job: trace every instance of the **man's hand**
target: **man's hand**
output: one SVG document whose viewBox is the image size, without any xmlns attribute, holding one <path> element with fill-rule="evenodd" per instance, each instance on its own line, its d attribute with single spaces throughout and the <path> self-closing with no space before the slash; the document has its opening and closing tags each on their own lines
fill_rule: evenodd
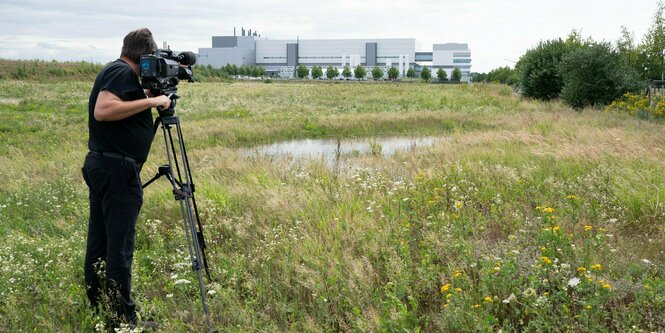
<svg viewBox="0 0 665 333">
<path fill-rule="evenodd" d="M 153 107 L 164 109 L 168 108 L 171 104 L 171 100 L 168 96 L 164 95 L 159 95 L 161 96 L 153 97 L 149 98 L 149 100 L 154 100 L 155 104 L 154 103 Z"/>
</svg>

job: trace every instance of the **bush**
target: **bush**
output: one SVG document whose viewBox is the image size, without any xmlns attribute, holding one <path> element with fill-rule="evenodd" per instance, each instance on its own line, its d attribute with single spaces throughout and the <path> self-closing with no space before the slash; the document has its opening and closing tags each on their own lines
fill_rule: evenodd
<svg viewBox="0 0 665 333">
<path fill-rule="evenodd" d="M 608 43 L 593 43 L 592 45 L 576 48 L 564 56 L 560 65 L 560 73 L 563 83 L 561 95 L 564 102 L 576 108 L 580 108 L 599 104 L 606 105 L 628 92 L 636 92 L 640 89 L 638 75 L 632 68 L 622 62 L 618 53 L 614 51 Z"/>
<path fill-rule="evenodd" d="M 539 99 L 546 100 L 557 98 L 563 87 L 563 82 L 558 70 L 559 65 L 564 56 L 570 52 L 571 47 L 561 39 L 542 42 L 534 49 L 528 50 L 518 61 L 515 69 L 519 71 L 520 85 L 523 96 Z"/>
<path fill-rule="evenodd" d="M 629 93 L 627 93 L 622 96 L 610 104 L 606 109 L 607 112 L 612 112 L 625 113 L 643 118 L 648 118 L 652 117 L 659 118 L 665 118 L 665 99 L 661 99 L 652 107 L 649 99 L 647 96 Z"/>
</svg>

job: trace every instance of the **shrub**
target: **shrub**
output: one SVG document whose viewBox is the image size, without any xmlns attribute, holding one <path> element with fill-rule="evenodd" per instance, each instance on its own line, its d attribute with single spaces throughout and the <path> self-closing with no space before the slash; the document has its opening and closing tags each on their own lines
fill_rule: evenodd
<svg viewBox="0 0 665 333">
<path fill-rule="evenodd" d="M 622 62 L 618 53 L 612 49 L 609 43 L 593 43 L 593 44 L 576 48 L 564 56 L 560 65 L 560 74 L 563 81 L 561 96 L 564 102 L 576 108 L 600 104 L 606 105 L 628 92 L 635 92 L 639 90 L 638 75 L 632 68 Z"/>
<path fill-rule="evenodd" d="M 647 96 L 630 93 L 627 93 L 622 96 L 611 103 L 606 109 L 607 112 L 611 112 L 626 113 L 630 115 L 637 116 L 644 118 L 652 117 L 659 118 L 665 118 L 665 98 L 661 98 L 653 108 L 650 104 L 650 100 Z"/>
<path fill-rule="evenodd" d="M 516 68 L 519 72 L 521 90 L 524 96 L 538 99 L 547 100 L 557 98 L 563 87 L 563 81 L 558 71 L 559 64 L 565 55 L 570 52 L 571 47 L 561 39 L 542 42 L 535 48 L 527 51 L 518 61 Z"/>
</svg>

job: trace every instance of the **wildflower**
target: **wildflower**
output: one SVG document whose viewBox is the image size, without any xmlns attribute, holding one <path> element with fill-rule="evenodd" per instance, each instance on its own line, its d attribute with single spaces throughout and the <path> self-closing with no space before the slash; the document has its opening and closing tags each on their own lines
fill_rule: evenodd
<svg viewBox="0 0 665 333">
<path fill-rule="evenodd" d="M 541 259 L 546 265 L 550 265 L 552 264 L 552 260 L 546 256 L 542 256 Z"/>
<path fill-rule="evenodd" d="M 458 270 L 454 272 L 453 277 L 456 278 L 460 277 L 462 274 L 462 272 Z"/>
<path fill-rule="evenodd" d="M 554 226 L 552 229 L 553 232 L 556 232 L 560 230 L 560 227 L 558 226 Z"/>
<path fill-rule="evenodd" d="M 451 285 L 449 284 L 451 283 L 447 283 L 447 284 L 442 285 L 440 289 L 441 293 L 444 293 L 448 291 Z"/>
<path fill-rule="evenodd" d="M 512 292 L 508 298 L 503 300 L 502 302 L 505 304 L 509 304 L 511 302 L 516 300 L 516 297 Z"/>
<path fill-rule="evenodd" d="M 592 306 L 591 305 L 587 305 L 586 308 L 587 309 L 592 309 Z"/>
<path fill-rule="evenodd" d="M 446 299 L 451 299 L 449 298 L 453 297 L 453 294 L 449 293 L 446 295 Z"/>
<path fill-rule="evenodd" d="M 596 270 L 598 271 L 602 270 L 602 265 L 600 264 L 596 264 L 592 266 L 591 267 L 592 270 Z"/>
<path fill-rule="evenodd" d="M 585 231 L 589 231 L 593 229 L 594 228 L 590 225 L 585 225 L 584 228 Z"/>
<path fill-rule="evenodd" d="M 578 266 L 577 271 L 580 275 L 584 275 L 584 273 L 588 270 L 584 267 L 579 267 Z"/>
<path fill-rule="evenodd" d="M 602 283 L 602 288 L 607 289 L 611 289 L 611 285 L 609 283 L 603 282 Z"/>
<path fill-rule="evenodd" d="M 464 204 L 463 203 L 462 201 L 456 201 L 454 204 L 455 209 L 459 210 L 460 209 L 462 208 Z"/>
<path fill-rule="evenodd" d="M 464 291 L 460 288 L 455 288 L 455 291 L 459 293 L 463 292 Z"/>
<path fill-rule="evenodd" d="M 472 308 L 479 308 L 480 306 L 480 304 L 476 304 L 472 305 Z"/>
<path fill-rule="evenodd" d="M 565 197 L 568 199 L 571 200 L 577 200 L 577 197 L 574 195 L 569 195 Z"/>
<path fill-rule="evenodd" d="M 528 288 L 521 294 L 525 297 L 529 297 L 534 296 L 536 295 L 536 291 L 532 288 Z"/>
<path fill-rule="evenodd" d="M 185 279 L 181 279 L 176 281 L 175 280 L 174 285 L 185 284 L 190 284 L 191 282 L 189 280 Z"/>
<path fill-rule="evenodd" d="M 491 297 L 489 296 L 487 296 L 482 300 L 486 303 L 492 303 L 493 301 Z"/>
<path fill-rule="evenodd" d="M 647 259 L 642 259 L 642 262 L 647 265 L 650 265 L 651 263 L 651 261 Z"/>
<path fill-rule="evenodd" d="M 579 278 L 575 277 L 573 278 L 571 278 L 568 282 L 568 286 L 572 287 L 576 287 L 580 282 L 581 280 Z"/>
<path fill-rule="evenodd" d="M 555 211 L 554 208 L 550 207 L 546 207 L 542 209 L 542 212 L 545 213 L 550 213 L 550 214 L 554 212 Z"/>
</svg>

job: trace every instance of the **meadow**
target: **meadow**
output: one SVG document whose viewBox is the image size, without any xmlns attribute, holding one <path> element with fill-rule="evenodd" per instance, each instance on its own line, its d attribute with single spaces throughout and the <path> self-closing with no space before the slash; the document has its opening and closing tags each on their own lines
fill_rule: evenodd
<svg viewBox="0 0 665 333">
<path fill-rule="evenodd" d="M 503 85 L 440 85 L 416 83 L 366 83 L 279 82 L 181 83 L 178 107 L 207 239 L 212 281 L 207 283 L 212 325 L 223 332 L 492 332 L 665 332 L 665 123 L 594 109 L 574 110 L 560 103 L 525 100 Z M 83 285 L 83 261 L 87 223 L 87 189 L 79 171 L 87 150 L 87 101 L 92 82 L 51 80 L 36 81 L 4 79 L 0 81 L 0 332 L 66 332 L 114 330 L 89 311 Z M 141 317 L 155 319 L 163 332 L 206 331 L 195 275 L 191 271 L 179 208 L 166 181 L 160 181 L 145 190 L 133 267 L 133 296 L 141 307 Z M 263 144 L 310 138 L 375 140 L 386 137 L 439 137 L 431 147 L 408 149 L 387 157 L 375 143 L 371 153 L 338 155 L 332 165 L 324 160 L 242 153 Z M 150 179 L 166 158 L 159 132 L 141 176 Z"/>
</svg>

